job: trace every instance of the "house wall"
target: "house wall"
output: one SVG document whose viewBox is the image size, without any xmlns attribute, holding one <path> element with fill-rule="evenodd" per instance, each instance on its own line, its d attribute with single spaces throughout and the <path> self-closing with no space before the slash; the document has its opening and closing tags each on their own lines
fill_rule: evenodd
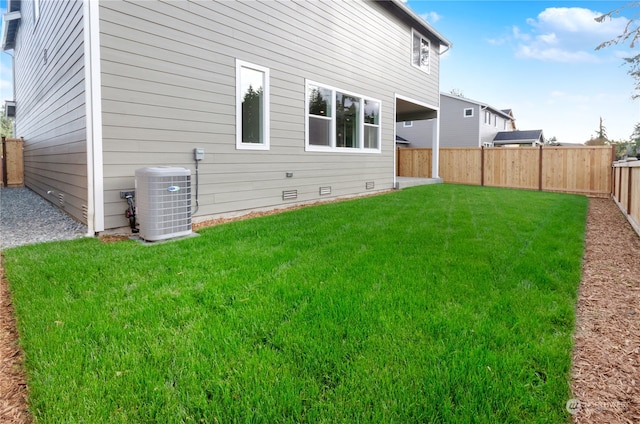
<svg viewBox="0 0 640 424">
<path fill-rule="evenodd" d="M 480 114 L 480 108 L 478 104 L 467 101 L 462 98 L 454 98 L 443 95 L 441 99 L 440 145 L 442 147 L 478 147 L 478 142 L 479 130 L 478 121 Z M 464 110 L 468 108 L 473 108 L 473 116 L 469 117 L 464 117 Z"/>
<path fill-rule="evenodd" d="M 461 98 L 453 98 L 443 95 L 440 98 L 440 147 L 479 147 L 478 141 L 480 128 L 478 120 L 480 115 L 480 106 L 475 103 L 469 102 Z M 398 135 L 410 141 L 410 147 L 421 148 L 431 148 L 433 139 L 433 127 L 436 123 L 436 120 L 425 120 L 421 121 L 413 121 L 412 127 L 405 127 L 402 122 L 397 123 L 396 130 Z M 464 117 L 464 109 L 473 108 L 473 116 L 469 117 Z"/>
<path fill-rule="evenodd" d="M 125 226 L 124 203 L 119 196 L 119 190 L 134 188 L 134 169 L 148 166 L 167 165 L 184 166 L 195 172 L 192 150 L 196 147 L 205 149 L 205 159 L 199 163 L 199 210 L 196 218 L 236 211 L 364 193 L 392 188 L 394 173 L 394 106 L 396 93 L 437 107 L 439 100 L 439 44 L 432 39 L 431 73 L 427 74 L 411 65 L 411 25 L 391 16 L 386 6 L 376 2 L 351 1 L 347 2 L 296 1 L 206 2 L 105 1 L 100 3 L 100 16 L 105 228 Z M 381 101 L 382 153 L 305 151 L 305 83 L 307 79 Z M 235 144 L 235 59 L 270 68 L 271 146 L 268 151 L 237 150 Z M 283 201 L 282 190 L 298 190 L 297 200 Z M 330 196 L 320 196 L 319 187 L 331 186 Z M 374 182 L 375 190 L 366 190 L 365 182 Z"/>
<path fill-rule="evenodd" d="M 39 20 L 35 20 L 34 1 L 22 1 L 21 6 L 21 20 L 14 51 L 15 67 L 16 119 L 16 135 L 25 139 L 24 156 L 25 184 L 46 199 L 59 206 L 75 218 L 86 223 L 87 185 L 84 80 L 82 1 L 40 1 Z"/>
<path fill-rule="evenodd" d="M 396 131 L 397 135 L 404 138 L 410 142 L 408 147 L 415 148 L 432 148 L 433 128 L 436 123 L 435 119 L 430 120 L 409 121 L 413 124 L 409 127 L 404 126 L 404 122 L 398 122 L 396 125 Z"/>
<path fill-rule="evenodd" d="M 481 135 L 480 137 L 481 141 L 480 146 L 484 143 L 492 143 L 495 136 L 498 132 L 505 131 L 511 131 L 513 127 L 509 124 L 510 120 L 490 109 L 483 110 L 480 119 L 480 131 Z M 484 115 L 488 113 L 488 117 Z"/>
</svg>

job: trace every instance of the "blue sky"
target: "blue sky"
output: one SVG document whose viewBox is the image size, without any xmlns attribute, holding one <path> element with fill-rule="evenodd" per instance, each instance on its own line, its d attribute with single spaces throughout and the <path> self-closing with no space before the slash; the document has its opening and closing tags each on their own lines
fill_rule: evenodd
<svg viewBox="0 0 640 424">
<path fill-rule="evenodd" d="M 609 138 L 615 140 L 627 140 L 640 120 L 640 99 L 631 100 L 634 83 L 622 58 L 640 53 L 639 45 L 633 49 L 626 44 L 595 51 L 596 46 L 621 34 L 630 17 L 640 18 L 640 7 L 622 9 L 620 15 L 603 23 L 594 22 L 595 17 L 630 3 L 624 1 L 432 1 L 408 0 L 407 5 L 453 43 L 453 47 L 441 59 L 440 91 L 460 90 L 465 97 L 485 103 L 500 109 L 512 109 L 519 129 L 543 129 L 546 138 L 554 136 L 561 142 L 583 143 L 596 134 L 601 116 Z"/>
<path fill-rule="evenodd" d="M 623 58 L 639 53 L 638 47 L 632 50 L 628 44 L 595 51 L 597 45 L 620 34 L 629 18 L 640 15 L 640 7 L 623 9 L 620 16 L 601 24 L 594 22 L 594 17 L 629 3 L 623 1 L 440 1 L 410 0 L 406 3 L 454 45 L 441 59 L 441 91 L 460 90 L 465 97 L 502 109 L 513 109 L 518 129 L 543 129 L 547 138 L 554 136 L 561 142 L 583 143 L 596 133 L 601 116 L 610 140 L 625 140 L 629 138 L 636 123 L 640 122 L 640 99 L 631 101 L 634 81 L 627 73 L 628 69 L 623 63 Z M 0 100 L 12 99 L 10 55 L 0 53 Z M 6 11 L 6 0 L 0 0 L 0 11 Z"/>
</svg>

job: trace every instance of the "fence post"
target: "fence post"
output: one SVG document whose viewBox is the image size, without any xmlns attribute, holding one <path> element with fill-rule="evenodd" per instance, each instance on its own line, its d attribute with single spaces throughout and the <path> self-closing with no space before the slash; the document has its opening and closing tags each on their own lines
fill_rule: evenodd
<svg viewBox="0 0 640 424">
<path fill-rule="evenodd" d="M 539 191 L 542 191 L 543 179 L 543 173 L 542 175 L 543 167 L 543 147 L 541 144 L 539 147 L 539 177 L 538 181 L 539 185 Z"/>
<path fill-rule="evenodd" d="M 0 187 L 4 187 L 7 180 L 6 161 L 6 137 L 2 135 L 1 140 L 1 149 L 0 153 L 1 157 L 1 161 L 0 165 L 2 172 L 0 184 Z"/>
<path fill-rule="evenodd" d="M 632 171 L 633 167 L 629 166 L 631 167 L 628 167 L 628 196 L 627 200 L 628 200 L 627 210 L 627 214 L 630 215 L 631 213 L 631 207 L 632 187 Z"/>
<path fill-rule="evenodd" d="M 485 156 L 484 151 L 485 147 L 483 146 L 481 146 L 481 171 L 480 169 L 481 186 L 484 186 L 484 158 Z"/>
</svg>

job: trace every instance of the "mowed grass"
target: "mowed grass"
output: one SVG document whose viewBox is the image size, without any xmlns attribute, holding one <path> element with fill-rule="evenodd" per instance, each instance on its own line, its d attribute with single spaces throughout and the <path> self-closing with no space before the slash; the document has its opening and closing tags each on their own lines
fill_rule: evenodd
<svg viewBox="0 0 640 424">
<path fill-rule="evenodd" d="M 569 386 L 574 312 L 581 269 L 587 200 L 581 196 L 451 185 L 416 187 L 389 194 L 312 207 L 205 229 L 196 237 L 149 246 L 132 241 L 105 244 L 94 238 L 9 249 L 4 252 L 6 273 L 13 296 L 28 375 L 31 409 L 37 422 L 130 423 L 273 423 L 568 422 L 565 404 L 571 396 Z"/>
</svg>

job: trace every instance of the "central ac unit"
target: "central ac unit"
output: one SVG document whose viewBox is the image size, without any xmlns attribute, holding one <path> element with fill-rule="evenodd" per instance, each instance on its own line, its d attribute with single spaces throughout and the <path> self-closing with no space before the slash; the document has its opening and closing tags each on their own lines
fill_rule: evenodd
<svg viewBox="0 0 640 424">
<path fill-rule="evenodd" d="M 188 235 L 192 233 L 191 201 L 191 171 L 185 168 L 175 167 L 148 167 L 135 170 L 135 183 L 136 211 L 139 223 L 139 234 L 142 239 L 149 241 L 156 241 Z"/>
</svg>

